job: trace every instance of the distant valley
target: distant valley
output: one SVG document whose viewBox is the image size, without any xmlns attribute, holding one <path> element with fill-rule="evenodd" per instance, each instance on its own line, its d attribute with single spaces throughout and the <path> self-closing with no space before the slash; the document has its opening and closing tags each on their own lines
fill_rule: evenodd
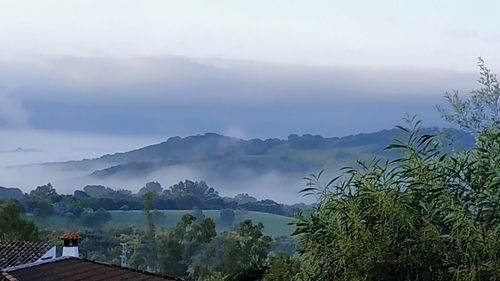
<svg viewBox="0 0 500 281">
<path fill-rule="evenodd" d="M 24 170 L 34 176 L 38 173 L 43 174 L 58 190 L 69 193 L 87 184 L 101 184 L 118 189 L 124 188 L 136 191 L 149 181 L 158 181 L 164 185 L 169 185 L 185 179 L 203 180 L 220 191 L 224 195 L 234 195 L 240 193 L 247 193 L 263 199 L 268 198 L 288 202 L 302 201 L 303 197 L 297 193 L 303 186 L 302 177 L 325 170 L 326 176 L 334 176 L 341 167 L 354 165 L 358 159 L 367 160 L 376 157 L 386 157 L 390 155 L 384 148 L 396 138 L 404 138 L 398 128 L 371 133 L 367 133 L 348 136 L 327 138 L 317 135 L 291 135 L 286 139 L 253 139 L 247 140 L 211 133 L 186 137 L 172 137 L 164 142 L 126 152 L 105 155 L 99 158 L 65 162 L 36 164 L 16 168 Z M 472 147 L 474 140 L 472 136 L 462 131 L 450 129 L 427 128 L 422 133 L 439 134 L 446 144 L 453 138 L 453 145 L 445 149 L 458 149 Z M 39 184 L 46 183 L 40 180 Z"/>
</svg>

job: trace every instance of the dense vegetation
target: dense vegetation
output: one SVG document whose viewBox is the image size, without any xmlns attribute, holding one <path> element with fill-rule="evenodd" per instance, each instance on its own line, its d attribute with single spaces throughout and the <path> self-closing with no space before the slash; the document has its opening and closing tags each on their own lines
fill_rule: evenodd
<svg viewBox="0 0 500 281">
<path fill-rule="evenodd" d="M 441 148 L 435 137 L 421 132 L 420 122 L 412 120 L 407 127 L 400 127 L 406 134 L 406 138 L 389 145 L 387 149 L 402 151 L 403 156 L 389 161 L 374 160 L 369 162 L 360 162 L 358 167 L 344 169 L 344 173 L 324 186 L 320 184 L 321 175 L 309 177 L 310 185 L 303 192 L 319 192 L 322 196 L 313 214 L 300 216 L 296 223 L 296 233 L 304 249 L 303 253 L 304 271 L 297 277 L 304 280 L 500 280 L 500 90 L 496 77 L 480 62 L 482 87 L 465 100 L 456 95 L 448 95 L 453 112 L 443 111 L 447 119 L 467 129 L 474 129 L 476 140 L 475 147 L 466 151 L 446 154 Z"/>
<path fill-rule="evenodd" d="M 158 182 L 149 182 L 135 194 L 128 190 L 116 190 L 100 185 L 87 185 L 81 190 L 76 190 L 73 195 L 58 194 L 55 188 L 49 183 L 38 187 L 24 195 L 18 189 L 10 189 L 3 197 L 13 199 L 20 203 L 24 212 L 33 214 L 40 217 L 48 216 L 53 214 L 67 216 L 68 219 L 80 218 L 80 216 L 98 211 L 102 212 L 112 210 L 143 210 L 143 204 L 142 195 L 151 192 L 155 194 L 154 209 L 163 210 L 190 210 L 197 209 L 222 210 L 226 209 L 265 212 L 280 215 L 291 216 L 299 210 L 308 209 L 309 205 L 301 204 L 287 205 L 278 203 L 272 200 L 259 200 L 247 194 L 239 194 L 233 197 L 221 197 L 215 189 L 210 187 L 203 181 L 197 182 L 186 180 L 164 189 Z M 8 196 L 12 193 L 16 196 Z M 15 190 L 20 192 L 11 192 Z"/>
<path fill-rule="evenodd" d="M 0 240 L 25 240 L 30 241 L 38 239 L 38 230 L 32 221 L 28 221 L 22 218 L 18 207 L 12 202 L 0 202 Z"/>
<path fill-rule="evenodd" d="M 175 227 L 171 228 L 158 228 L 154 211 L 150 209 L 154 200 L 154 194 L 144 194 L 145 204 L 143 214 L 147 222 L 146 226 L 141 228 L 129 226 L 125 226 L 105 229 L 92 229 L 80 230 L 80 234 L 83 238 L 80 244 L 80 250 L 83 257 L 94 260 L 120 264 L 122 251 L 120 243 L 126 243 L 129 247 L 128 256 L 128 267 L 167 274 L 192 280 L 221 280 L 220 278 L 238 274 L 252 264 L 265 264 L 269 257 L 277 261 L 287 260 L 296 250 L 296 243 L 289 237 L 273 237 L 263 234 L 263 224 L 255 224 L 249 220 L 245 220 L 228 230 L 221 232 L 217 232 L 214 220 L 210 217 L 202 215 L 197 218 L 195 212 L 183 215 Z M 46 229 L 41 234 L 42 238 L 56 242 L 61 230 L 57 229 Z"/>
</svg>

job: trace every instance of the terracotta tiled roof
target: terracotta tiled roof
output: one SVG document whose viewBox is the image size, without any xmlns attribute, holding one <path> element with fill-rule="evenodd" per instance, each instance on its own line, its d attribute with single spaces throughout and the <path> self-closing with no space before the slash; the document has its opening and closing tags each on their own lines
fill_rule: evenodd
<svg viewBox="0 0 500 281">
<path fill-rule="evenodd" d="M 60 237 L 60 239 L 67 240 L 79 240 L 80 238 L 80 236 L 75 232 L 69 231 L 65 231 Z"/>
<path fill-rule="evenodd" d="M 47 251 L 51 249 L 54 245 L 50 243 L 46 243 L 23 241 L 10 241 L 0 240 L 0 269 L 7 267 L 15 266 L 27 263 L 31 263 L 37 260 L 44 255 Z"/>
<path fill-rule="evenodd" d="M 6 268 L 2 270 L 2 275 L 6 280 L 17 281 L 33 280 L 44 281 L 62 280 L 69 281 L 83 280 L 88 281 L 107 281 L 130 280 L 153 281 L 181 281 L 180 279 L 131 269 L 118 266 L 105 264 L 74 257 L 61 257 L 51 260 L 22 265 L 16 267 Z"/>
</svg>

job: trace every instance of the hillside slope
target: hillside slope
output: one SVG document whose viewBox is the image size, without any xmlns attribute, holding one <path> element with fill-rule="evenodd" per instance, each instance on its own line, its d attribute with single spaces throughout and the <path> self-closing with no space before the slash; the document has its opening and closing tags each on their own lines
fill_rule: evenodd
<svg viewBox="0 0 500 281">
<path fill-rule="evenodd" d="M 388 154 L 384 149 L 394 138 L 401 138 L 401 130 L 391 129 L 377 132 L 340 137 L 325 138 L 317 135 L 290 135 L 286 140 L 278 139 L 256 139 L 246 140 L 210 133 L 182 138 L 178 137 L 173 137 L 164 142 L 148 146 L 128 152 L 105 155 L 96 159 L 58 163 L 68 168 L 88 169 L 92 177 L 98 178 L 123 177 L 143 177 L 167 167 L 178 166 L 188 166 L 199 171 L 211 174 L 232 177 L 242 173 L 249 173 L 260 174 L 272 171 L 283 173 L 303 175 L 323 169 L 337 169 L 345 165 L 349 165 L 358 159 L 366 159 L 375 156 L 383 156 Z M 453 129 L 444 129 L 441 134 L 455 138 L 454 149 L 473 146 L 473 138 L 464 132 Z M 437 128 L 425 129 L 424 133 L 437 133 Z"/>
</svg>

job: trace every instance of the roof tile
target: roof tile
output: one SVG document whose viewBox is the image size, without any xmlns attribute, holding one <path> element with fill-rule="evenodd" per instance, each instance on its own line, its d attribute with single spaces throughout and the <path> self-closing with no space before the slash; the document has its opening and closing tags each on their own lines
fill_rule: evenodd
<svg viewBox="0 0 500 281">
<path fill-rule="evenodd" d="M 47 281 L 57 280 L 74 281 L 78 280 L 95 281 L 109 281 L 132 280 L 159 281 L 180 281 L 181 279 L 166 276 L 107 264 L 87 260 L 74 257 L 61 257 L 52 260 L 23 265 L 15 267 L 5 268 L 1 271 L 4 277 L 8 276 L 18 281 L 32 280 Z"/>
<path fill-rule="evenodd" d="M 71 231 L 65 231 L 60 237 L 60 239 L 67 240 L 79 240 L 81 238 L 78 234 L 78 233 Z"/>
<path fill-rule="evenodd" d="M 34 262 L 44 255 L 47 251 L 51 249 L 54 245 L 50 243 L 46 243 L 25 241 L 12 241 L 0 240 L 0 269 L 19 265 Z"/>
</svg>

